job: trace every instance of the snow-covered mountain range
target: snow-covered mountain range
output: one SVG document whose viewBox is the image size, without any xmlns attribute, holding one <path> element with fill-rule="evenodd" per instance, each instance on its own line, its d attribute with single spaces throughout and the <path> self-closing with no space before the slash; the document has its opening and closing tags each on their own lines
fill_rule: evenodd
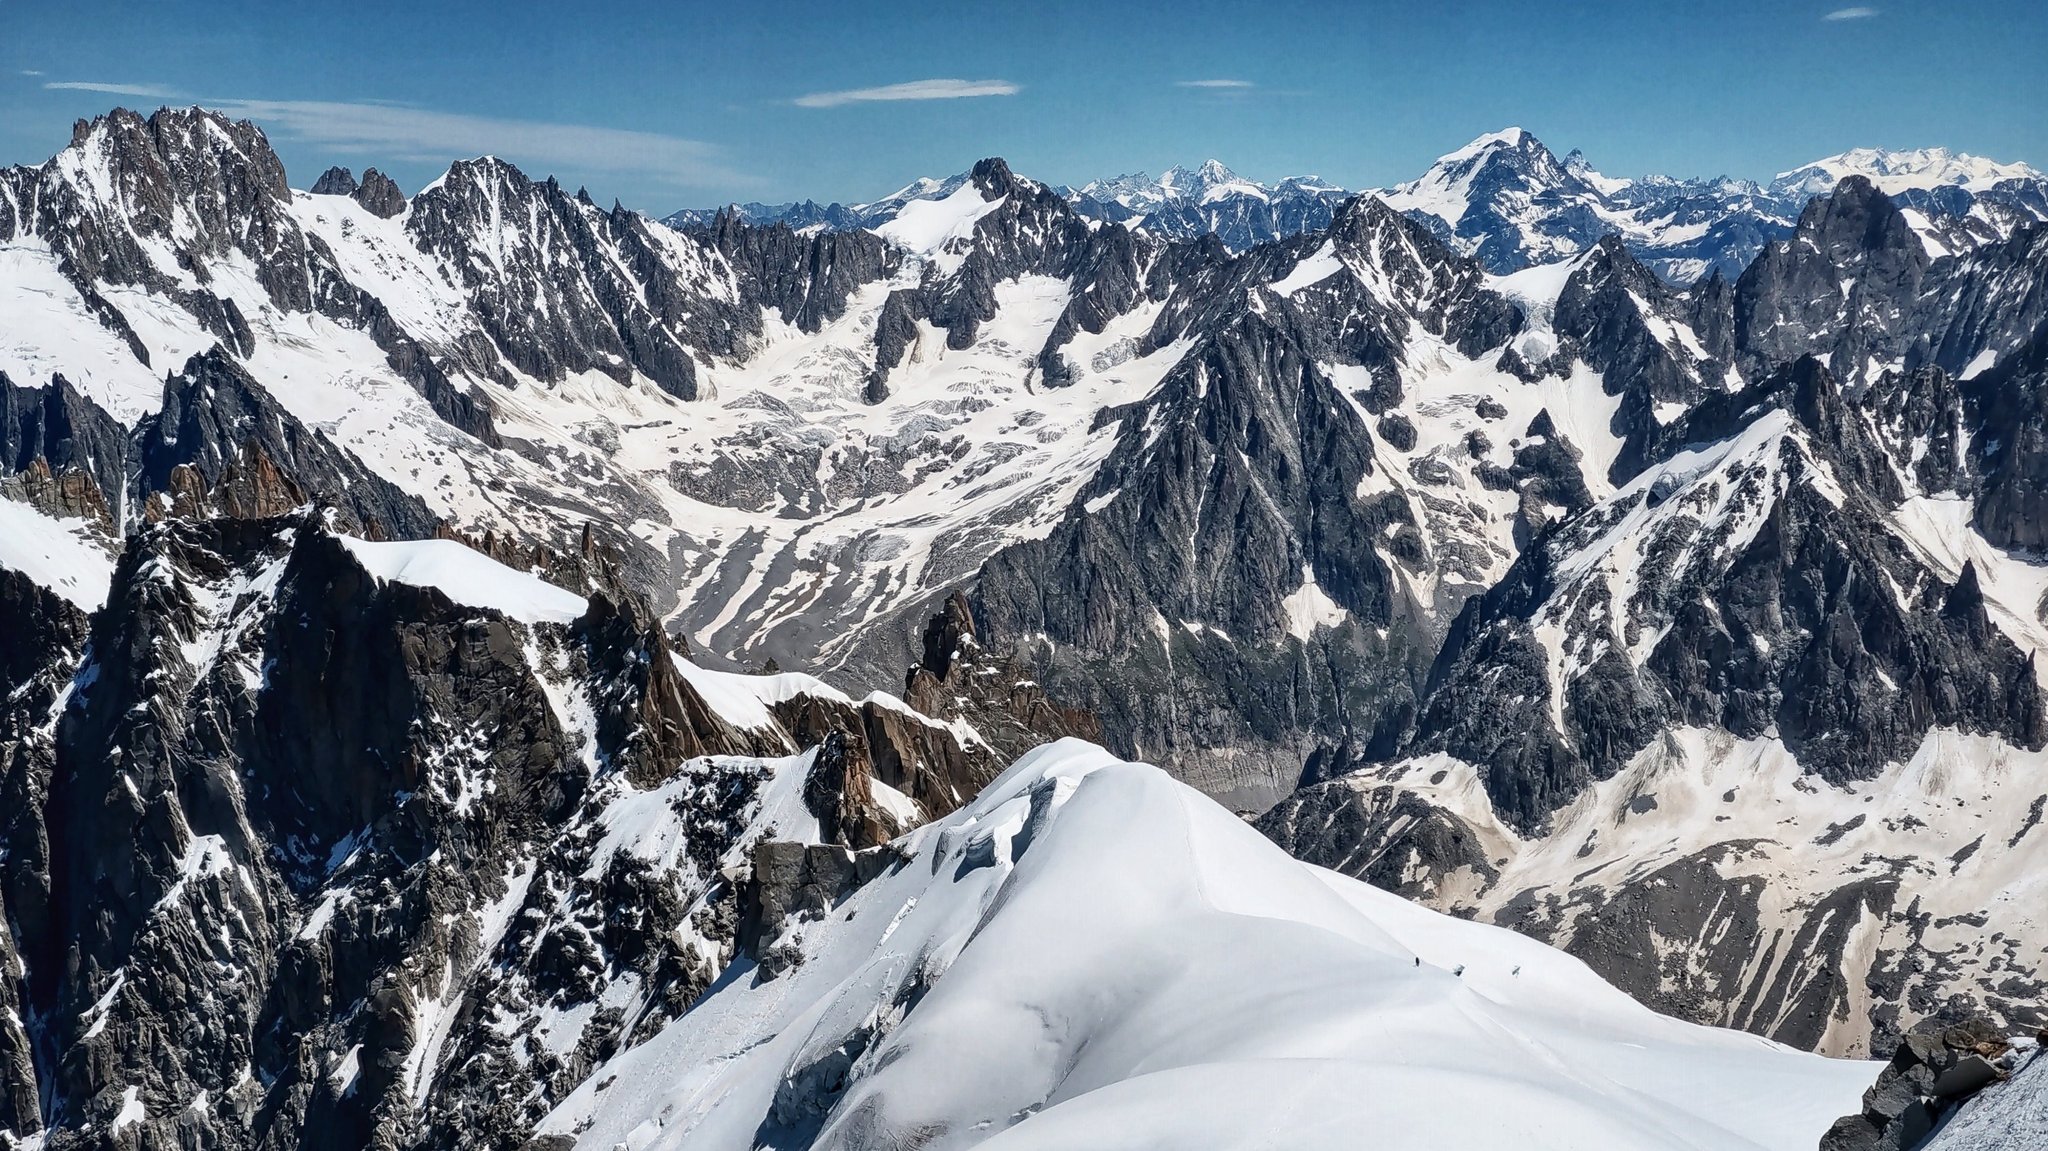
<svg viewBox="0 0 2048 1151">
<path fill-rule="evenodd" d="M 1911 218 L 1925 241 L 1948 251 L 2006 236 L 2019 222 L 2048 219 L 2048 177 L 2025 163 L 2002 163 L 1939 148 L 1898 151 L 1858 148 L 1780 174 L 1770 182 L 1652 176 L 1622 180 L 1603 176 L 1576 150 L 1560 159 L 1528 131 L 1511 128 L 1486 135 L 1440 158 L 1424 175 L 1386 190 L 1367 190 L 1438 232 L 1446 242 L 1500 274 L 1568 258 L 1611 234 L 1623 236 L 1639 259 L 1672 282 L 1684 286 L 1718 271 L 1729 280 L 1740 274 L 1767 242 L 1788 235 L 1807 202 L 1852 175 L 1862 176 L 1915 212 Z M 1271 186 L 1245 179 L 1212 158 L 1194 171 L 1176 166 L 1157 178 L 1138 173 L 1057 190 L 1085 217 L 1181 240 L 1213 233 L 1232 251 L 1326 227 L 1335 208 L 1354 194 L 1313 176 L 1289 177 Z M 959 188 L 964 176 L 945 180 L 922 179 L 871 205 L 747 204 L 724 209 L 749 224 L 787 223 L 793 228 L 871 228 L 889 221 L 909 199 L 940 198 Z M 708 226 L 720 210 L 685 210 L 665 218 L 675 227 Z"/>
<path fill-rule="evenodd" d="M 1328 218 L 1221 241 L 1249 187 L 1219 167 L 1073 192 L 983 161 L 959 179 L 916 184 L 858 226 L 799 227 L 728 212 L 677 229 L 482 157 L 408 196 L 385 176 L 334 171 L 298 191 L 256 127 L 195 108 L 84 121 L 57 157 L 0 172 L 0 780 L 6 790 L 0 1128 L 50 1147 L 971 1146 L 1271 1121 L 1305 1144 L 1346 1144 L 1361 1078 L 1429 1081 L 1375 1120 L 1441 1143 L 1562 1131 L 1557 1146 L 1807 1147 L 1873 1072 L 1788 1051 L 1882 1055 L 1918 1020 L 1981 1011 L 2011 1029 L 2042 1024 L 2041 843 L 2048 461 L 2048 233 L 2004 170 L 1902 190 L 1850 173 L 1763 232 L 1770 189 L 1611 180 L 1517 132 L 1485 138 L 1384 196 L 1296 185 Z M 1677 276 L 1676 208 L 1754 207 L 1754 252 L 1733 275 Z M 1219 212 L 1184 236 L 1156 224 L 1190 202 Z M 1481 923 L 1455 923 L 1365 889 L 1356 879 Z"/>
</svg>

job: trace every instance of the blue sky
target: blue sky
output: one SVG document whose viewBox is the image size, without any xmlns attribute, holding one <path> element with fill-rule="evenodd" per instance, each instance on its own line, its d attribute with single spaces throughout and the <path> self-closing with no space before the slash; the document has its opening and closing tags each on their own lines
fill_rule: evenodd
<svg viewBox="0 0 2048 1151">
<path fill-rule="evenodd" d="M 329 3 L 0 0 L 0 163 L 39 163 L 68 141 L 71 121 L 120 105 L 205 102 L 255 119 L 269 131 L 298 187 L 331 163 L 385 168 L 411 192 L 457 157 L 489 152 L 651 212 L 739 199 L 870 199 L 918 175 L 949 175 L 985 155 L 1005 155 L 1019 172 L 1062 183 L 1216 157 L 1255 179 L 1311 172 L 1352 188 L 1405 180 L 1471 137 L 1516 123 L 1561 152 L 1577 146 L 1606 173 L 1762 176 L 1855 146 L 1952 148 L 2048 168 L 2048 10 L 2039 0 L 1871 3 L 1441 1 L 1434 3 L 966 3 L 661 3 L 619 0 L 597 7 L 434 0 Z"/>
</svg>

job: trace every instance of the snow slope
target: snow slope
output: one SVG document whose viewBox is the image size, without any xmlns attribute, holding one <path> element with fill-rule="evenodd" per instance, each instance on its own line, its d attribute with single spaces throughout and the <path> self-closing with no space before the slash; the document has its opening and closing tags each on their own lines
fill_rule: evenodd
<svg viewBox="0 0 2048 1151">
<path fill-rule="evenodd" d="M 1435 1148 L 1804 1149 L 1857 1098 L 1873 1069 L 1797 1053 L 1753 1037 L 1678 1023 L 1643 1009 L 1562 954 L 1501 930 L 1448 919 L 1288 857 L 1224 809 L 1155 770 L 1070 739 L 1028 753 L 969 807 L 898 842 L 905 859 L 816 922 L 788 926 L 805 962 L 766 983 L 742 962 L 687 1016 L 600 1066 L 541 1126 L 586 1148 L 843 1147 L 1357 1147 L 1368 1130 L 1378 1145 Z"/>
<path fill-rule="evenodd" d="M 111 581 L 114 562 L 101 545 L 92 542 L 83 519 L 58 520 L 15 500 L 0 498 L 0 568 L 18 571 L 86 611 L 95 611 L 105 602 Z"/>
<path fill-rule="evenodd" d="M 569 623 L 582 615 L 588 606 L 584 598 L 529 573 L 510 568 L 460 543 L 447 540 L 373 542 L 340 535 L 340 541 L 370 573 L 378 579 L 438 589 L 456 603 L 492 609 L 525 623 Z"/>
</svg>

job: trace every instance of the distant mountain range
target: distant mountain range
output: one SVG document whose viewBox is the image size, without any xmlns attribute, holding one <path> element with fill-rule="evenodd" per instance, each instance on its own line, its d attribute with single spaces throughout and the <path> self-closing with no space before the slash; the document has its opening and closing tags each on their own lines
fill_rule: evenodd
<svg viewBox="0 0 2048 1151">
<path fill-rule="evenodd" d="M 1082 217 L 1178 240 L 1213 234 L 1233 253 L 1257 244 L 1327 227 L 1338 205 L 1360 192 L 1379 196 L 1497 274 L 1584 253 L 1605 235 L 1619 234 L 1641 261 L 1671 283 L 1688 284 L 1718 273 L 1732 279 L 1772 240 L 1789 235 L 1806 203 L 1851 175 L 1862 175 L 1899 204 L 1934 255 L 2008 236 L 2018 222 L 2048 218 L 2048 176 L 2023 163 L 2001 163 L 1941 148 L 1900 151 L 1859 148 L 1784 172 L 1767 184 L 1728 178 L 1606 177 L 1575 150 L 1561 159 L 1530 132 L 1509 127 L 1441 157 L 1420 177 L 1387 189 L 1350 191 L 1314 176 L 1290 176 L 1270 185 L 1244 178 L 1213 158 L 1193 170 L 1176 165 L 1157 178 L 1139 172 L 1055 189 Z M 871 204 L 755 203 L 675 212 L 663 221 L 677 228 L 709 226 L 723 210 L 743 223 L 837 230 L 880 227 L 911 201 L 944 199 L 968 181 L 963 173 L 944 180 L 920 179 Z"/>
</svg>

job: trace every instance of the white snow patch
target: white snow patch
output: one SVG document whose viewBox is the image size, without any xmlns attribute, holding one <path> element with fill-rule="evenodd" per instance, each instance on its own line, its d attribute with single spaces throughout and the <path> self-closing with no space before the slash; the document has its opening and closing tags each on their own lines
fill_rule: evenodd
<svg viewBox="0 0 2048 1151">
<path fill-rule="evenodd" d="M 722 718 L 737 727 L 749 730 L 779 727 L 771 710 L 773 706 L 804 695 L 850 705 L 852 699 L 823 681 L 803 673 L 760 675 L 724 672 L 703 668 L 677 653 L 673 658 L 676 668 L 712 709 Z"/>
<path fill-rule="evenodd" d="M 85 611 L 94 612 L 106 601 L 114 564 L 106 549 L 94 541 L 87 521 L 78 518 L 57 520 L 24 503 L 0 496 L 0 567 L 19 572 Z"/>
<path fill-rule="evenodd" d="M 1303 566 L 1303 584 L 1283 599 L 1281 606 L 1287 634 L 1306 643 L 1318 627 L 1337 627 L 1349 617 L 1349 613 L 1326 594 L 1319 586 L 1312 568 Z"/>
<path fill-rule="evenodd" d="M 530 573 L 514 570 L 452 539 L 377 543 L 340 535 L 337 537 L 371 575 L 378 579 L 439 590 L 457 604 L 491 609 L 524 623 L 570 623 L 587 610 L 586 599 Z"/>
<path fill-rule="evenodd" d="M 873 229 L 879 235 L 918 253 L 936 253 L 953 241 L 971 239 L 976 222 L 1001 206 L 1005 199 L 986 200 L 978 187 L 969 181 L 942 199 L 909 201 L 901 208 L 895 218 Z"/>
<path fill-rule="evenodd" d="M 148 1116 L 146 1107 L 140 1098 L 140 1088 L 132 1085 L 123 1088 L 121 1105 L 110 1125 L 111 1133 L 117 1135 L 127 1127 L 147 1120 Z"/>
<path fill-rule="evenodd" d="M 1300 290 L 1346 270 L 1346 266 L 1336 251 L 1334 241 L 1327 240 L 1315 252 L 1296 263 L 1286 276 L 1270 284 L 1268 289 L 1283 297 L 1290 297 Z"/>
</svg>

